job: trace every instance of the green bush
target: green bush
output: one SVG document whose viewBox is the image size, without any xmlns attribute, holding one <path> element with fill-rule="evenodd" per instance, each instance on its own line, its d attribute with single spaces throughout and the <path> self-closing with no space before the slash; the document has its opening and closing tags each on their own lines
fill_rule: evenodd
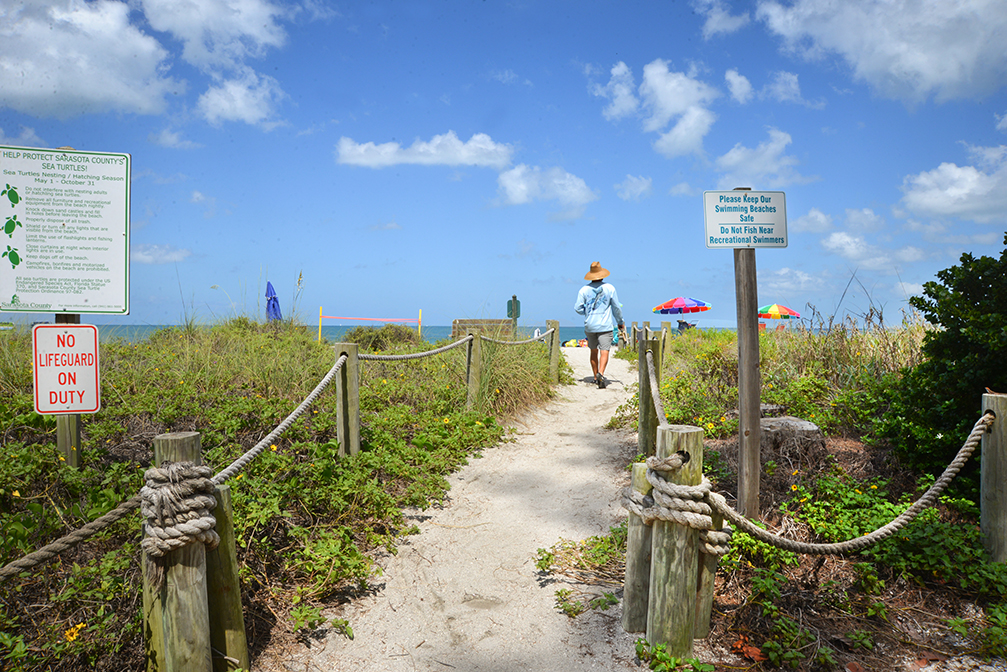
<svg viewBox="0 0 1007 672">
<path fill-rule="evenodd" d="M 359 326 L 347 331 L 343 337 L 344 342 L 357 343 L 363 351 L 374 352 L 388 350 L 394 347 L 403 345 L 414 346 L 420 343 L 420 338 L 417 330 L 404 325 L 394 324 L 386 324 L 379 328 Z"/>
<path fill-rule="evenodd" d="M 961 256 L 959 265 L 940 271 L 937 280 L 925 283 L 923 295 L 911 297 L 910 302 L 934 328 L 927 331 L 923 343 L 924 361 L 906 371 L 900 385 L 890 390 L 887 401 L 889 406 L 879 427 L 879 434 L 890 441 L 905 464 L 937 474 L 951 461 L 979 417 L 981 396 L 987 387 L 1001 392 L 1007 390 L 1007 369 L 1002 365 L 1007 357 L 1007 252 L 1006 248 L 998 259 L 985 256 L 976 258 L 966 252 Z M 974 481 L 978 463 L 974 456 L 960 477 Z"/>
</svg>

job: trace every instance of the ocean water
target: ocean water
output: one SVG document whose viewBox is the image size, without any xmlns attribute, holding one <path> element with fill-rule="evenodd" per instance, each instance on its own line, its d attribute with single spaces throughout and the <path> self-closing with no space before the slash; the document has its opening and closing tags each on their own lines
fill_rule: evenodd
<svg viewBox="0 0 1007 672">
<path fill-rule="evenodd" d="M 99 340 L 103 342 L 117 339 L 132 343 L 144 341 L 157 330 L 163 329 L 178 328 L 180 325 L 140 325 L 130 324 L 116 325 L 98 325 Z M 430 326 L 424 325 L 422 331 L 423 340 L 432 344 L 451 337 L 451 326 Z M 356 326 L 327 326 L 323 325 L 321 329 L 321 337 L 330 342 L 339 342 L 344 334 Z M 562 342 L 584 337 L 583 328 L 560 326 L 560 335 Z M 547 330 L 544 325 L 538 326 L 518 325 L 519 333 L 522 338 L 531 338 L 536 328 L 543 333 Z M 307 329 L 317 338 L 318 329 L 309 325 Z"/>
</svg>

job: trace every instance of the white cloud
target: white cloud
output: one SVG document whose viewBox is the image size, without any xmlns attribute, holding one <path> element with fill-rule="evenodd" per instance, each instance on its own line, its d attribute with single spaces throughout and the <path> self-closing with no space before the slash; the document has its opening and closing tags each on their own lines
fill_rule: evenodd
<svg viewBox="0 0 1007 672">
<path fill-rule="evenodd" d="M 652 178 L 640 176 L 627 175 L 624 181 L 614 186 L 617 192 L 618 196 L 624 200 L 633 200 L 638 201 L 643 197 L 651 195 L 652 191 Z"/>
<path fill-rule="evenodd" d="M 919 215 L 934 217 L 956 217 L 981 223 L 1002 222 L 1007 218 L 1007 146 L 995 147 L 968 147 L 972 159 L 978 166 L 960 166 L 947 162 L 932 170 L 904 177 L 902 188 L 904 194 L 902 202 L 907 209 Z"/>
<path fill-rule="evenodd" d="M 721 94 L 716 89 L 695 78 L 694 73 L 670 72 L 667 61 L 656 59 L 644 67 L 644 77 L 640 87 L 643 109 L 650 114 L 644 121 L 644 131 L 659 131 L 677 117 L 674 126 L 657 140 L 654 148 L 669 158 L 685 154 L 701 152 L 703 139 L 716 119 L 716 115 L 705 107 Z"/>
<path fill-rule="evenodd" d="M 569 173 L 558 167 L 554 167 L 544 171 L 540 168 L 521 164 L 498 175 L 498 190 L 501 205 L 527 204 L 536 201 L 555 200 L 568 209 L 554 218 L 571 219 L 579 217 L 582 213 L 585 205 L 599 198 L 586 184 L 583 179 Z"/>
<path fill-rule="evenodd" d="M 183 261 L 192 254 L 191 250 L 176 248 L 170 245 L 159 245 L 146 244 L 131 246 L 130 255 L 130 261 L 142 264 L 160 264 L 178 262 Z"/>
<path fill-rule="evenodd" d="M 820 279 L 796 269 L 786 267 L 776 270 L 759 270 L 758 275 L 758 283 L 761 295 L 791 296 L 806 292 L 807 290 L 820 288 L 821 284 Z M 788 306 L 795 309 L 795 306 Z"/>
<path fill-rule="evenodd" d="M 765 86 L 761 93 L 762 97 L 782 102 L 789 102 L 803 105 L 813 109 L 824 109 L 825 103 L 823 99 L 814 102 L 804 99 L 801 92 L 797 74 L 784 71 L 779 71 L 774 74 L 773 80 Z"/>
<path fill-rule="evenodd" d="M 276 22 L 277 18 L 283 18 L 287 11 L 266 0 L 201 0 L 197 2 L 180 2 L 176 0 L 140 0 L 148 22 L 154 30 L 169 33 L 183 43 L 182 57 L 187 62 L 208 72 L 218 73 L 241 67 L 246 59 L 262 57 L 270 47 L 280 47 L 286 42 L 286 33 Z"/>
<path fill-rule="evenodd" d="M 869 244 L 862 236 L 855 236 L 843 231 L 834 232 L 821 242 L 825 249 L 862 268 L 869 270 L 895 272 L 897 263 L 909 263 L 918 261 L 925 256 L 922 250 L 912 246 L 908 246 L 892 251 L 887 251 Z"/>
<path fill-rule="evenodd" d="M 746 186 L 758 190 L 766 188 L 779 188 L 790 184 L 810 182 L 814 179 L 805 177 L 796 172 L 794 168 L 798 163 L 796 157 L 785 155 L 785 149 L 792 142 L 791 135 L 774 128 L 768 129 L 769 139 L 753 149 L 746 147 L 739 143 L 715 161 L 716 166 L 723 174 L 719 181 L 719 188 L 724 189 Z"/>
<path fill-rule="evenodd" d="M 831 216 L 824 213 L 816 208 L 811 208 L 807 214 L 799 217 L 790 224 L 791 230 L 798 232 L 806 232 L 821 233 L 830 230 L 833 225 L 833 220 Z"/>
<path fill-rule="evenodd" d="M 126 3 L 109 0 L 86 2 L 75 0 L 27 0 L 17 3 L 5 3 L 0 33 L 0 106 L 35 116 L 65 119 L 88 113 L 118 112 L 156 115 L 165 109 L 165 97 L 185 87 L 165 74 L 168 52 L 152 37 L 129 23 L 130 8 Z"/>
<path fill-rule="evenodd" d="M 862 209 L 846 209 L 845 212 L 847 225 L 852 228 L 867 231 L 875 231 L 879 230 L 885 226 L 885 222 L 884 218 L 878 215 L 871 208 L 864 208 Z"/>
<path fill-rule="evenodd" d="M 691 187 L 687 182 L 681 182 L 671 187 L 668 193 L 671 195 L 680 196 L 694 196 L 699 194 L 699 192 Z"/>
<path fill-rule="evenodd" d="M 181 134 L 166 128 L 159 133 L 153 133 L 148 135 L 148 140 L 152 143 L 166 148 L 185 149 L 194 149 L 202 146 L 201 144 L 191 141 L 182 139 Z"/>
<path fill-rule="evenodd" d="M 703 27 L 703 38 L 709 40 L 713 35 L 734 33 L 749 23 L 750 17 L 747 12 L 737 15 L 731 15 L 729 5 L 721 0 L 694 0 L 693 6 L 697 12 L 706 16 L 706 20 Z"/>
<path fill-rule="evenodd" d="M 841 55 L 853 70 L 856 79 L 866 82 L 883 95 L 916 103 L 932 96 L 939 100 L 982 97 L 1000 89 L 1007 80 L 1007 53 L 1003 46 L 1003 36 L 1007 30 L 1007 13 L 999 0 L 964 0 L 960 2 L 941 0 L 918 0 L 910 5 L 902 2 L 877 2 L 873 0 L 795 0 L 785 5 L 775 0 L 762 0 L 755 15 L 774 33 L 783 38 L 786 49 L 812 60 L 831 53 Z"/>
<path fill-rule="evenodd" d="M 337 146 L 336 157 L 337 163 L 375 168 L 382 168 L 402 164 L 459 166 L 466 165 L 503 169 L 509 165 L 514 150 L 510 145 L 495 143 L 488 134 L 475 134 L 466 142 L 461 142 L 453 130 L 445 134 L 434 136 L 428 143 L 418 139 L 406 149 L 394 141 L 378 145 L 372 142 L 358 143 L 347 137 L 342 137 Z"/>
<path fill-rule="evenodd" d="M 271 121 L 276 105 L 285 95 L 274 78 L 258 74 L 246 67 L 238 78 L 224 81 L 211 87 L 199 97 L 197 107 L 210 124 L 217 126 L 223 121 L 242 121 L 250 125 L 261 125 L 267 129 L 276 125 Z"/>
<path fill-rule="evenodd" d="M 1000 131 L 1007 132 L 1007 112 L 1003 115 L 995 114 L 995 117 L 997 121 L 995 128 Z"/>
<path fill-rule="evenodd" d="M 621 61 L 611 68 L 611 76 L 609 82 L 604 86 L 597 84 L 592 85 L 591 92 L 595 95 L 609 99 L 610 103 L 603 110 L 603 116 L 609 120 L 621 118 L 637 112 L 639 101 L 635 93 L 635 81 L 630 69 L 625 63 Z"/>
<path fill-rule="evenodd" d="M 368 229 L 374 231 L 401 230 L 402 228 L 398 223 L 394 221 L 384 223 L 380 223 L 369 226 Z"/>
<path fill-rule="evenodd" d="M 923 295 L 923 284 L 902 282 L 898 282 L 895 286 L 895 291 L 907 297 L 917 295 Z"/>
<path fill-rule="evenodd" d="M 27 147 L 47 148 L 49 145 L 36 134 L 34 129 L 29 127 L 21 126 L 20 133 L 16 136 L 9 136 L 5 134 L 2 128 L 0 128 L 0 144 Z"/>
<path fill-rule="evenodd" d="M 519 78 L 517 74 L 511 69 L 501 71 L 497 70 L 490 72 L 490 78 L 505 84 L 512 84 L 517 82 Z"/>
<path fill-rule="evenodd" d="M 747 103 L 751 98 L 753 94 L 753 89 L 749 80 L 742 75 L 740 75 L 736 69 L 726 71 L 725 76 L 732 98 L 742 104 Z"/>
</svg>

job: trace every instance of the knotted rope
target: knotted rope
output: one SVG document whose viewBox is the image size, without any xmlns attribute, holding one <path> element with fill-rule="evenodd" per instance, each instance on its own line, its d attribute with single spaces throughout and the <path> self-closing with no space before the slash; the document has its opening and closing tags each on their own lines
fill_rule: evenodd
<svg viewBox="0 0 1007 672">
<path fill-rule="evenodd" d="M 216 521 L 210 512 L 216 505 L 212 468 L 188 462 L 175 462 L 148 469 L 145 473 L 146 483 L 140 493 L 145 535 L 140 545 L 147 558 L 147 576 L 153 588 L 159 591 L 163 583 L 165 572 L 164 559 L 167 554 L 190 544 L 198 542 L 205 544 L 209 550 L 215 549 L 220 540 L 214 528 Z"/>
<path fill-rule="evenodd" d="M 628 487 L 624 492 L 623 506 L 643 519 L 644 523 L 650 525 L 655 520 L 663 520 L 689 526 L 706 533 L 706 544 L 711 548 L 702 552 L 719 555 L 726 553 L 730 538 L 730 527 L 722 532 L 713 530 L 712 513 L 717 513 L 757 539 L 782 549 L 798 553 L 823 555 L 828 554 L 839 555 L 856 552 L 891 536 L 914 520 L 925 508 L 932 506 L 965 464 L 996 417 L 988 410 L 976 423 L 962 448 L 937 481 L 908 509 L 888 524 L 864 536 L 843 542 L 820 544 L 801 542 L 778 536 L 761 528 L 731 508 L 723 496 L 713 491 L 709 480 L 704 477 L 700 485 L 688 486 L 673 484 L 666 481 L 663 474 L 681 468 L 683 461 L 677 454 L 665 459 L 651 457 L 647 459 L 647 480 L 654 487 L 653 496 L 646 496 Z"/>
</svg>

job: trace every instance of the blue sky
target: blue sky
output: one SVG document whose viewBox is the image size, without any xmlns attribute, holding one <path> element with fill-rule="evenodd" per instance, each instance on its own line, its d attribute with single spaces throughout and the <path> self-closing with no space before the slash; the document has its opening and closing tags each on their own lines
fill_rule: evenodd
<svg viewBox="0 0 1007 672">
<path fill-rule="evenodd" d="M 661 320 L 650 309 L 675 296 L 694 296 L 715 306 L 697 317 L 701 326 L 735 326 L 733 253 L 705 248 L 702 191 L 744 186 L 786 192 L 789 247 L 757 251 L 759 301 L 840 317 L 880 307 L 888 322 L 899 322 L 908 297 L 965 253 L 999 256 L 1007 220 L 1007 13 L 999 0 L 869 2 L 857 0 L 618 2 L 271 2 L 267 0 L 0 0 L 0 144 L 132 154 L 130 316 L 82 321 L 155 324 L 247 314 L 264 319 L 266 281 L 276 286 L 282 310 L 316 325 L 319 305 L 328 316 L 423 317 L 426 324 L 446 325 L 456 318 L 501 318 L 515 293 L 522 303 L 521 324 L 579 324 L 572 305 L 592 260 L 611 270 L 628 321 Z"/>
</svg>

